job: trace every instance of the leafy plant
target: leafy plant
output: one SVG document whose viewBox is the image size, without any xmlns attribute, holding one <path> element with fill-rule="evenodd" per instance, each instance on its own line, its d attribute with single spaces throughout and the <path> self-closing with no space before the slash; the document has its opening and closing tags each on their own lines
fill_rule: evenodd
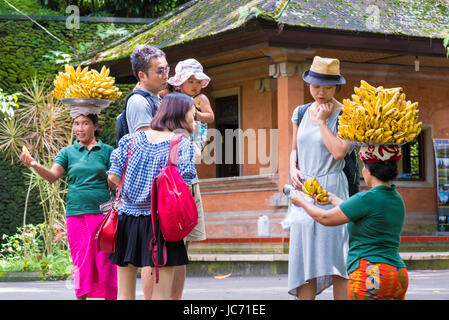
<svg viewBox="0 0 449 320">
<path fill-rule="evenodd" d="M 14 114 L 14 109 L 16 109 L 20 106 L 17 103 L 18 98 L 17 95 L 19 94 L 10 94 L 12 95 L 6 94 L 0 87 L 0 117 L 3 118 L 8 117 L 12 117 Z"/>
<path fill-rule="evenodd" d="M 11 159 L 12 164 L 16 161 L 21 151 L 22 146 L 26 145 L 33 157 L 46 167 L 50 167 L 60 149 L 70 143 L 72 132 L 69 110 L 53 98 L 45 80 L 39 81 L 35 76 L 24 85 L 20 101 L 21 107 L 15 113 L 13 117 L 0 121 L 0 150 L 6 153 Z M 65 232 L 65 205 L 64 198 L 67 187 L 66 183 L 62 178 L 52 184 L 40 177 L 33 169 L 26 176 L 29 180 L 29 186 L 28 193 L 31 189 L 38 188 L 44 215 L 44 224 L 41 230 L 44 246 L 43 256 L 52 255 L 58 235 Z M 28 200 L 28 194 L 25 206 L 23 224 L 26 225 L 26 211 Z M 68 244 L 64 241 L 57 241 L 61 246 L 62 251 Z"/>
<path fill-rule="evenodd" d="M 72 274 L 72 264 L 70 254 L 66 249 L 56 245 L 51 255 L 44 255 L 44 234 L 47 227 L 44 223 L 38 225 L 27 225 L 17 229 L 16 233 L 10 236 L 5 234 L 2 237 L 3 243 L 0 249 L 0 271 L 39 271 L 42 279 L 57 279 L 66 278 Z"/>
<path fill-rule="evenodd" d="M 113 22 L 112 24 L 108 25 L 109 26 L 98 25 L 96 34 L 101 40 L 105 40 L 107 38 L 114 36 L 121 36 L 121 37 L 125 36 L 131 32 L 126 29 L 127 28 L 120 27 L 116 27 Z"/>
<path fill-rule="evenodd" d="M 40 4 L 49 9 L 60 11 L 64 11 L 68 5 L 75 5 L 79 7 L 80 13 L 82 15 L 96 16 L 100 15 L 107 15 L 131 17 L 140 17 L 155 18 L 159 17 L 181 5 L 189 1 L 190 0 L 78 0 L 74 1 L 62 0 L 39 0 Z"/>
<path fill-rule="evenodd" d="M 52 62 L 56 64 L 66 64 L 70 63 L 72 59 L 72 55 L 69 54 L 62 51 L 54 50 L 49 50 L 49 53 L 42 56 L 46 58 L 51 62 Z"/>
<path fill-rule="evenodd" d="M 410 162 L 411 174 L 413 178 L 419 179 L 420 177 L 420 165 L 419 148 L 419 144 L 417 140 L 416 140 L 410 144 Z"/>
<path fill-rule="evenodd" d="M 39 231 L 42 227 L 42 225 L 35 226 L 33 225 L 28 225 L 17 229 L 17 233 L 10 236 L 4 234 L 1 239 L 7 241 L 2 244 L 1 254 L 4 258 L 8 258 L 12 260 L 22 258 L 26 261 L 37 261 L 41 254 L 41 250 L 43 243 L 41 235 Z"/>
<path fill-rule="evenodd" d="M 11 3 L 16 9 L 17 9 L 27 14 L 38 15 L 44 16 L 47 15 L 65 15 L 65 7 L 69 4 L 67 4 L 60 10 L 56 11 L 44 8 L 35 0 L 8 0 L 8 2 L 2 0 L 0 3 L 0 14 L 20 14 L 7 3 Z M 61 0 L 43 0 L 40 2 L 48 2 L 59 1 Z"/>
<path fill-rule="evenodd" d="M 20 125 L 15 116 L 2 119 L 4 120 L 0 122 L 0 150 L 5 152 L 5 156 L 4 154 L 5 159 L 9 157 L 12 165 L 14 163 L 13 159 L 20 153 L 20 149 L 23 144 L 24 146 L 26 131 L 24 127 Z"/>
</svg>

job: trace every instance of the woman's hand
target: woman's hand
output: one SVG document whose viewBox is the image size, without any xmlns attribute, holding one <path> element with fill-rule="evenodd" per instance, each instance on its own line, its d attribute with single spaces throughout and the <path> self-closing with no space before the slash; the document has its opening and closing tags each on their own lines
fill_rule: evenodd
<svg viewBox="0 0 449 320">
<path fill-rule="evenodd" d="M 297 190 L 301 190 L 303 186 L 303 182 L 305 178 L 300 171 L 296 168 L 291 168 L 290 171 L 290 173 L 292 184 L 295 188 Z"/>
<path fill-rule="evenodd" d="M 302 192 L 295 192 L 291 194 L 290 198 L 292 203 L 297 206 L 301 206 L 302 207 L 304 202 L 306 202 L 306 200 L 301 193 Z"/>
<path fill-rule="evenodd" d="M 37 166 L 37 162 L 29 155 L 23 152 L 22 153 L 19 158 L 22 163 L 27 167 L 31 167 L 33 168 Z"/>
<path fill-rule="evenodd" d="M 333 103 L 326 103 L 318 106 L 317 107 L 317 121 L 320 123 L 325 123 L 330 117 L 333 113 L 334 109 Z"/>
<path fill-rule="evenodd" d="M 342 203 L 343 201 L 343 200 L 334 194 L 329 192 L 328 195 L 328 203 L 332 204 L 335 207 Z"/>
<path fill-rule="evenodd" d="M 296 192 L 291 198 L 292 203 L 303 208 L 309 214 L 311 218 L 323 225 L 328 226 L 334 226 L 344 224 L 350 222 L 350 221 L 338 206 L 331 209 L 327 209 L 321 208 L 309 202 L 302 196 L 300 192 Z M 334 194 L 332 199 L 336 200 L 337 198 Z"/>
<path fill-rule="evenodd" d="M 327 125 L 326 122 L 334 113 L 334 112 L 340 108 L 340 103 L 334 99 L 331 102 L 320 105 L 317 108 L 316 120 L 320 130 L 321 136 L 325 146 L 332 155 L 335 160 L 339 161 L 343 159 L 346 155 L 350 147 L 350 143 L 342 139 L 338 135 L 334 135 L 334 134 Z"/>
<path fill-rule="evenodd" d="M 314 199 L 316 204 L 323 206 L 327 205 L 331 203 L 329 197 L 329 192 L 328 194 L 328 200 L 324 202 L 323 202 L 319 200 L 318 199 L 316 195 L 313 195 L 313 199 Z"/>
<path fill-rule="evenodd" d="M 38 162 L 28 154 L 23 152 L 22 153 L 19 158 L 22 163 L 27 167 L 30 167 L 36 170 L 37 173 L 43 178 L 51 183 L 55 182 L 56 181 L 64 175 L 65 171 L 63 167 L 60 164 L 54 163 L 51 169 L 49 169 L 37 163 Z"/>
</svg>

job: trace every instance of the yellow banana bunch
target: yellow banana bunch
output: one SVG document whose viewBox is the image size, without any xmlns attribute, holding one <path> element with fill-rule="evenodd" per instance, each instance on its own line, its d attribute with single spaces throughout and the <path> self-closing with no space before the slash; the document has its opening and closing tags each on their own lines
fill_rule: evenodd
<svg viewBox="0 0 449 320">
<path fill-rule="evenodd" d="M 343 139 L 353 141 L 366 143 L 399 144 L 407 143 L 414 140 L 418 136 L 421 131 L 422 123 L 418 121 L 418 102 L 413 103 L 409 100 L 406 100 L 406 96 L 401 87 L 392 88 L 376 87 L 372 86 L 367 82 L 361 79 L 361 86 L 354 88 L 354 93 L 350 99 L 344 99 L 342 113 L 339 117 L 338 135 Z"/>
<path fill-rule="evenodd" d="M 109 76 L 110 70 L 104 66 L 102 68 L 100 72 L 94 69 L 89 70 L 89 66 L 82 69 L 79 65 L 76 69 L 71 65 L 65 64 L 65 73 L 59 71 L 59 73 L 54 81 L 54 89 L 52 93 L 54 97 L 58 99 L 65 98 L 96 98 L 116 101 L 122 94 L 116 86 L 114 86 L 115 78 Z"/>
<path fill-rule="evenodd" d="M 305 181 L 303 185 L 302 191 L 312 198 L 313 198 L 314 195 L 320 202 L 326 202 L 328 199 L 328 192 L 325 190 L 323 188 L 316 179 L 310 179 L 306 181 Z"/>
</svg>

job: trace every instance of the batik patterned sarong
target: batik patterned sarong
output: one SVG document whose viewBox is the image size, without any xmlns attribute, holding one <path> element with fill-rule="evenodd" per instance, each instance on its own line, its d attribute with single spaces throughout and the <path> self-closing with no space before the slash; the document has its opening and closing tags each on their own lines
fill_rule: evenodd
<svg viewBox="0 0 449 320">
<path fill-rule="evenodd" d="M 359 268 L 350 273 L 348 287 L 348 298 L 351 300 L 404 300 L 408 285 L 408 274 L 406 268 L 401 268 L 383 263 L 373 263 L 364 259 L 360 259 Z"/>
</svg>

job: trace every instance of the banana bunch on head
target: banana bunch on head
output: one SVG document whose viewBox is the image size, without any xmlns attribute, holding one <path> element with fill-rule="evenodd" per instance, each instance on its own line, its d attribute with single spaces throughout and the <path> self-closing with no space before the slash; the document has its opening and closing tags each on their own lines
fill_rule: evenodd
<svg viewBox="0 0 449 320">
<path fill-rule="evenodd" d="M 325 190 L 323 188 L 316 179 L 310 179 L 306 181 L 305 181 L 302 188 L 302 191 L 306 194 L 312 198 L 315 196 L 318 201 L 323 202 L 327 202 L 328 200 L 328 192 Z"/>
<path fill-rule="evenodd" d="M 65 73 L 59 71 L 59 73 L 54 81 L 54 89 L 52 92 L 53 96 L 58 99 L 65 98 L 96 98 L 116 101 L 122 94 L 116 86 L 114 86 L 115 78 L 109 76 L 110 69 L 103 66 L 100 72 L 94 69 L 89 70 L 89 66 L 82 69 L 79 65 L 76 69 L 71 65 L 65 64 Z"/>
<path fill-rule="evenodd" d="M 406 100 L 406 96 L 401 87 L 393 88 L 374 87 L 364 80 L 361 80 L 361 86 L 354 88 L 354 94 L 348 99 L 343 100 L 344 107 L 339 118 L 338 134 L 340 138 L 347 140 L 365 143 L 394 144 L 403 144 L 412 141 L 418 136 L 422 129 L 422 122 L 418 122 L 418 102 L 413 103 L 409 100 Z"/>
</svg>

